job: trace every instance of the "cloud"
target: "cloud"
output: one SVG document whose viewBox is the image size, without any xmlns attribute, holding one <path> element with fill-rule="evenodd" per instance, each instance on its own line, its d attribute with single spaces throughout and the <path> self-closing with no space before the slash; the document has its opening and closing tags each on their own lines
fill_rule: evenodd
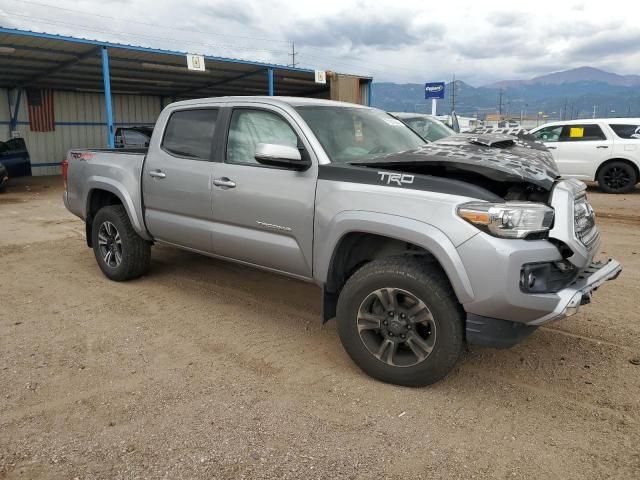
<svg viewBox="0 0 640 480">
<path fill-rule="evenodd" d="M 640 33 L 626 1 L 607 0 L 607 8 L 584 1 L 537 0 L 533 3 L 512 2 L 507 6 L 497 0 L 460 0 L 437 3 L 420 0 L 324 0 L 320 3 L 291 0 L 127 0 L 126 7 L 104 12 L 104 0 L 57 0 L 54 5 L 66 10 L 39 6 L 28 1 L 0 0 L 2 23 L 20 28 L 81 36 L 177 50 L 285 64 L 290 63 L 291 42 L 295 42 L 298 66 L 374 76 L 376 81 L 415 82 L 450 79 L 452 75 L 475 86 L 513 78 L 526 79 L 537 75 L 584 65 L 612 68 L 618 73 L 640 73 Z M 29 0 L 35 2 L 55 3 L 48 0 Z M 104 16 L 118 17 L 116 22 Z"/>
<path fill-rule="evenodd" d="M 575 43 L 571 43 L 565 52 L 565 55 L 577 59 L 590 59 L 596 57 L 617 56 L 629 53 L 633 53 L 637 52 L 640 45 L 640 32 L 634 31 L 629 32 L 606 32 L 598 34 L 586 39 L 581 40 Z"/>
<path fill-rule="evenodd" d="M 249 5 L 243 4 L 241 9 L 238 3 L 230 3 L 228 4 L 207 4 L 199 8 L 201 14 L 209 17 L 215 21 L 230 21 L 242 24 L 251 24 L 256 20 L 255 13 Z"/>
<path fill-rule="evenodd" d="M 348 16 L 343 14 L 335 17 L 326 17 L 318 21 L 302 22 L 288 33 L 288 37 L 300 45 L 307 45 L 325 47 L 333 47 L 346 44 L 354 48 L 361 47 L 391 49 L 414 45 L 419 45 L 426 41 L 441 40 L 446 32 L 446 27 L 439 23 L 430 23 L 417 26 L 411 24 L 411 17 L 402 15 L 393 18 L 372 16 Z"/>
<path fill-rule="evenodd" d="M 506 12 L 496 12 L 488 15 L 487 19 L 489 23 L 496 27 L 503 28 L 511 28 L 520 27 L 524 26 L 527 22 L 527 17 L 517 12 L 511 11 Z"/>
</svg>

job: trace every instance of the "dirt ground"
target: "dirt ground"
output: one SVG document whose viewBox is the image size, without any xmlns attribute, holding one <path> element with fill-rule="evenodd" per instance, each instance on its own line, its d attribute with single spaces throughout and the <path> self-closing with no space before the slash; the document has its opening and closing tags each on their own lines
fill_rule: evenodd
<svg viewBox="0 0 640 480">
<path fill-rule="evenodd" d="M 0 198 L 0 478 L 130 479 L 137 478 L 201 479 L 220 478 L 452 478 L 559 479 L 640 478 L 640 366 L 629 361 L 640 356 L 640 316 L 635 302 L 640 298 L 640 190 L 626 196 L 608 196 L 589 189 L 603 235 L 603 254 L 617 257 L 625 266 L 621 278 L 602 287 L 580 314 L 537 331 L 523 343 L 507 351 L 470 347 L 456 369 L 443 381 L 429 388 L 409 389 L 379 383 L 362 374 L 342 350 L 334 322 L 320 325 L 319 290 L 314 286 L 165 247 L 153 248 L 152 269 L 146 277 L 127 283 L 109 282 L 101 273 L 83 239 L 83 223 L 63 209 L 61 178 L 17 179 Z"/>
</svg>

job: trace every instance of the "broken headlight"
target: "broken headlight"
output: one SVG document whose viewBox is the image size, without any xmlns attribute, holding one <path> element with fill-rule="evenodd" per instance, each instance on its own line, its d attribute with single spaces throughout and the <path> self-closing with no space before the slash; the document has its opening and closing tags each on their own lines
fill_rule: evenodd
<svg viewBox="0 0 640 480">
<path fill-rule="evenodd" d="M 530 202 L 511 202 L 503 203 L 471 202 L 460 205 L 457 210 L 458 215 L 481 230 L 493 236 L 507 238 L 527 239 L 543 238 L 553 223 L 554 213 L 553 209 L 543 204 Z"/>
</svg>

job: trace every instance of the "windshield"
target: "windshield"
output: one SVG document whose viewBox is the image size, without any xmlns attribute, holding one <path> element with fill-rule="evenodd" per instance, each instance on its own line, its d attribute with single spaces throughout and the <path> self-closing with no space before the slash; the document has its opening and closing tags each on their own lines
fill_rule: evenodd
<svg viewBox="0 0 640 480">
<path fill-rule="evenodd" d="M 400 121 L 385 113 L 373 109 L 327 106 L 302 106 L 295 108 L 314 133 L 332 162 L 343 163 L 366 160 L 382 155 L 417 149 L 425 144 L 423 140 Z"/>
<path fill-rule="evenodd" d="M 419 116 L 421 117 L 416 117 L 402 118 L 403 123 L 404 122 L 424 139 L 431 142 L 436 141 L 455 134 L 455 131 L 451 129 L 438 120 L 427 117 Z"/>
</svg>

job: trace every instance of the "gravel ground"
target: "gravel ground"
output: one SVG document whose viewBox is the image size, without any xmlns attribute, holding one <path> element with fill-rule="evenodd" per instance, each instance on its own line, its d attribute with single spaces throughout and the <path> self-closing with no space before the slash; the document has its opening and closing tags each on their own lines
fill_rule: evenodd
<svg viewBox="0 0 640 480">
<path fill-rule="evenodd" d="M 640 366 L 630 362 L 640 356 L 640 319 L 635 302 L 640 296 L 640 191 L 621 196 L 606 196 L 591 188 L 590 196 L 599 215 L 604 254 L 615 256 L 625 265 L 622 277 L 598 290 L 593 303 L 574 317 L 539 329 L 523 343 L 507 351 L 470 347 L 456 369 L 443 381 L 429 388 L 409 389 L 382 384 L 362 375 L 341 349 L 334 321 L 322 326 L 319 320 L 319 290 L 314 286 L 165 247 L 154 248 L 150 275 L 125 284 L 109 282 L 101 273 L 83 239 L 83 224 L 63 209 L 59 177 L 14 180 L 0 202 L 0 478 L 132 479 L 137 478 L 203 479 L 220 478 L 496 478 L 621 479 L 640 478 Z"/>
</svg>

